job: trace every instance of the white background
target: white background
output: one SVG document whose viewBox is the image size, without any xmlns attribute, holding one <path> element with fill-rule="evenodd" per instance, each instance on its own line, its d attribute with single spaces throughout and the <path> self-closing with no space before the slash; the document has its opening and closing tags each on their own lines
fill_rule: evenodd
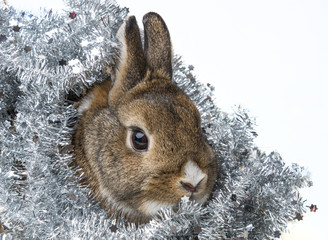
<svg viewBox="0 0 328 240">
<path fill-rule="evenodd" d="M 328 148 L 328 7 L 328 0 L 277 0 L 273 1 L 261 0 L 206 0 L 202 1 L 174 0 L 157 1 L 151 0 L 119 0 L 120 5 L 128 7 L 132 15 L 136 15 L 140 25 L 142 16 L 149 11 L 156 11 L 164 18 L 170 31 L 175 53 L 182 55 L 186 64 L 194 64 L 195 72 L 201 82 L 214 84 L 217 105 L 225 111 L 231 111 L 234 105 L 240 105 L 250 110 L 250 115 L 257 118 L 258 146 L 267 152 L 278 151 L 287 163 L 295 162 L 307 167 L 312 174 L 314 186 L 301 193 L 308 200 L 306 205 L 317 204 L 319 209 L 316 213 L 307 213 L 302 221 L 290 227 L 290 233 L 283 236 L 284 240 L 328 240 L 328 232 L 326 228 L 328 215 L 327 207 L 328 161 L 326 152 Z M 29 0 L 7 0 L 8 4 L 24 10 L 36 10 L 41 6 L 54 9 L 61 9 L 61 1 Z"/>
</svg>

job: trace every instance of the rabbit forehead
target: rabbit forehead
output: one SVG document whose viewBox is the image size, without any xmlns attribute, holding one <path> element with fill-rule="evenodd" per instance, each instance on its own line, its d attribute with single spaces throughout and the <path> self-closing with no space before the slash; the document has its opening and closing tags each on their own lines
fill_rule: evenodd
<svg viewBox="0 0 328 240">
<path fill-rule="evenodd" d="M 146 93 L 132 101 L 119 107 L 118 112 L 120 120 L 125 126 L 137 126 L 146 130 L 150 133 L 157 132 L 158 130 L 165 129 L 166 131 L 175 130 L 178 126 L 187 131 L 197 132 L 200 128 L 200 116 L 197 109 L 189 99 L 183 95 L 177 96 L 173 96 L 169 94 L 160 94 Z"/>
<path fill-rule="evenodd" d="M 118 107 L 118 111 L 122 118 L 126 120 L 131 119 L 136 119 L 137 121 L 141 121 L 147 126 L 149 131 L 155 130 L 164 124 L 167 128 L 172 123 L 178 124 L 181 122 L 188 126 L 192 126 L 192 128 L 200 128 L 200 115 L 197 109 L 193 103 L 177 86 L 167 79 L 152 78 L 150 73 L 149 76 L 142 82 L 122 96 L 121 100 Z"/>
</svg>

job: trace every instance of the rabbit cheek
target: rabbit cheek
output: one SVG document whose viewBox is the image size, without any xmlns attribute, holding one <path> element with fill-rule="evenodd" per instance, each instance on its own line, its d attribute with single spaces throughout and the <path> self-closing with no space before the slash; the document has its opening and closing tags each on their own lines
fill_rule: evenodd
<svg viewBox="0 0 328 240">
<path fill-rule="evenodd" d="M 153 182 L 149 185 L 146 187 L 145 192 L 147 192 L 147 196 L 145 201 L 140 205 L 139 210 L 145 214 L 146 215 L 154 216 L 161 208 L 166 207 L 172 207 L 177 205 L 180 200 L 182 196 L 178 195 L 176 189 L 178 188 L 175 185 L 177 179 L 170 181 L 165 181 L 168 179 L 159 178 L 158 181 Z M 168 187 L 171 186 L 173 187 Z"/>
</svg>

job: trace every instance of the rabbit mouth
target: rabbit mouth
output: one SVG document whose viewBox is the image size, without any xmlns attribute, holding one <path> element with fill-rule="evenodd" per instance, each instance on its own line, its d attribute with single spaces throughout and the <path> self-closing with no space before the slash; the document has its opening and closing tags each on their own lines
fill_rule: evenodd
<svg viewBox="0 0 328 240">
<path fill-rule="evenodd" d="M 190 197 L 189 196 L 189 200 L 194 201 L 202 205 L 203 204 L 206 202 L 209 196 L 209 194 L 202 194 L 192 193 Z"/>
<path fill-rule="evenodd" d="M 139 209 L 145 214 L 148 215 L 152 216 L 158 213 L 158 211 L 162 209 L 163 208 L 169 207 L 173 207 L 176 205 L 164 203 L 157 201 L 153 201 L 153 200 L 151 201 L 147 201 L 142 204 Z"/>
<path fill-rule="evenodd" d="M 174 208 L 178 207 L 179 203 L 181 200 L 181 198 L 174 199 L 176 200 L 171 199 L 171 203 L 170 201 L 165 201 L 150 199 L 146 201 L 145 201 L 140 205 L 138 210 L 142 212 L 144 214 L 148 216 L 153 216 L 157 214 L 161 209 L 166 208 Z M 203 204 L 207 199 L 207 197 L 203 195 L 199 194 L 195 193 L 197 194 L 186 194 L 181 197 L 187 197 L 191 200 L 198 202 L 199 204 Z"/>
<path fill-rule="evenodd" d="M 162 208 L 166 208 L 168 207 L 170 208 L 179 206 L 178 205 L 178 203 L 174 204 L 170 204 L 152 200 L 144 202 L 140 207 L 139 210 L 145 214 L 145 215 L 152 216 L 156 215 Z M 208 195 L 193 193 L 189 196 L 189 200 L 194 201 L 202 205 L 203 204 L 207 201 L 208 197 Z"/>
</svg>

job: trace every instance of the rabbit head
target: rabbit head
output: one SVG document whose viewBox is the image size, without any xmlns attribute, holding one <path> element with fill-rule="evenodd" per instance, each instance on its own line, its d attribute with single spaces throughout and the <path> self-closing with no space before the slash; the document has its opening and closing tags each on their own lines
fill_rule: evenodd
<svg viewBox="0 0 328 240">
<path fill-rule="evenodd" d="M 139 223 L 147 222 L 163 207 L 175 207 L 184 195 L 203 205 L 210 195 L 216 179 L 218 164 L 215 154 L 205 139 L 202 132 L 200 115 L 194 104 L 172 81 L 172 50 L 169 32 L 163 20 L 158 14 L 150 12 L 143 17 L 144 30 L 144 47 L 141 39 L 138 25 L 134 16 L 128 17 L 117 34 L 121 43 L 120 52 L 120 57 L 112 86 L 108 92 L 106 86 L 98 88 L 98 92 L 94 91 L 86 98 L 81 111 L 82 115 L 75 136 L 75 143 L 76 161 L 86 176 L 87 182 L 95 195 L 109 212 L 125 217 L 129 221 Z"/>
</svg>

